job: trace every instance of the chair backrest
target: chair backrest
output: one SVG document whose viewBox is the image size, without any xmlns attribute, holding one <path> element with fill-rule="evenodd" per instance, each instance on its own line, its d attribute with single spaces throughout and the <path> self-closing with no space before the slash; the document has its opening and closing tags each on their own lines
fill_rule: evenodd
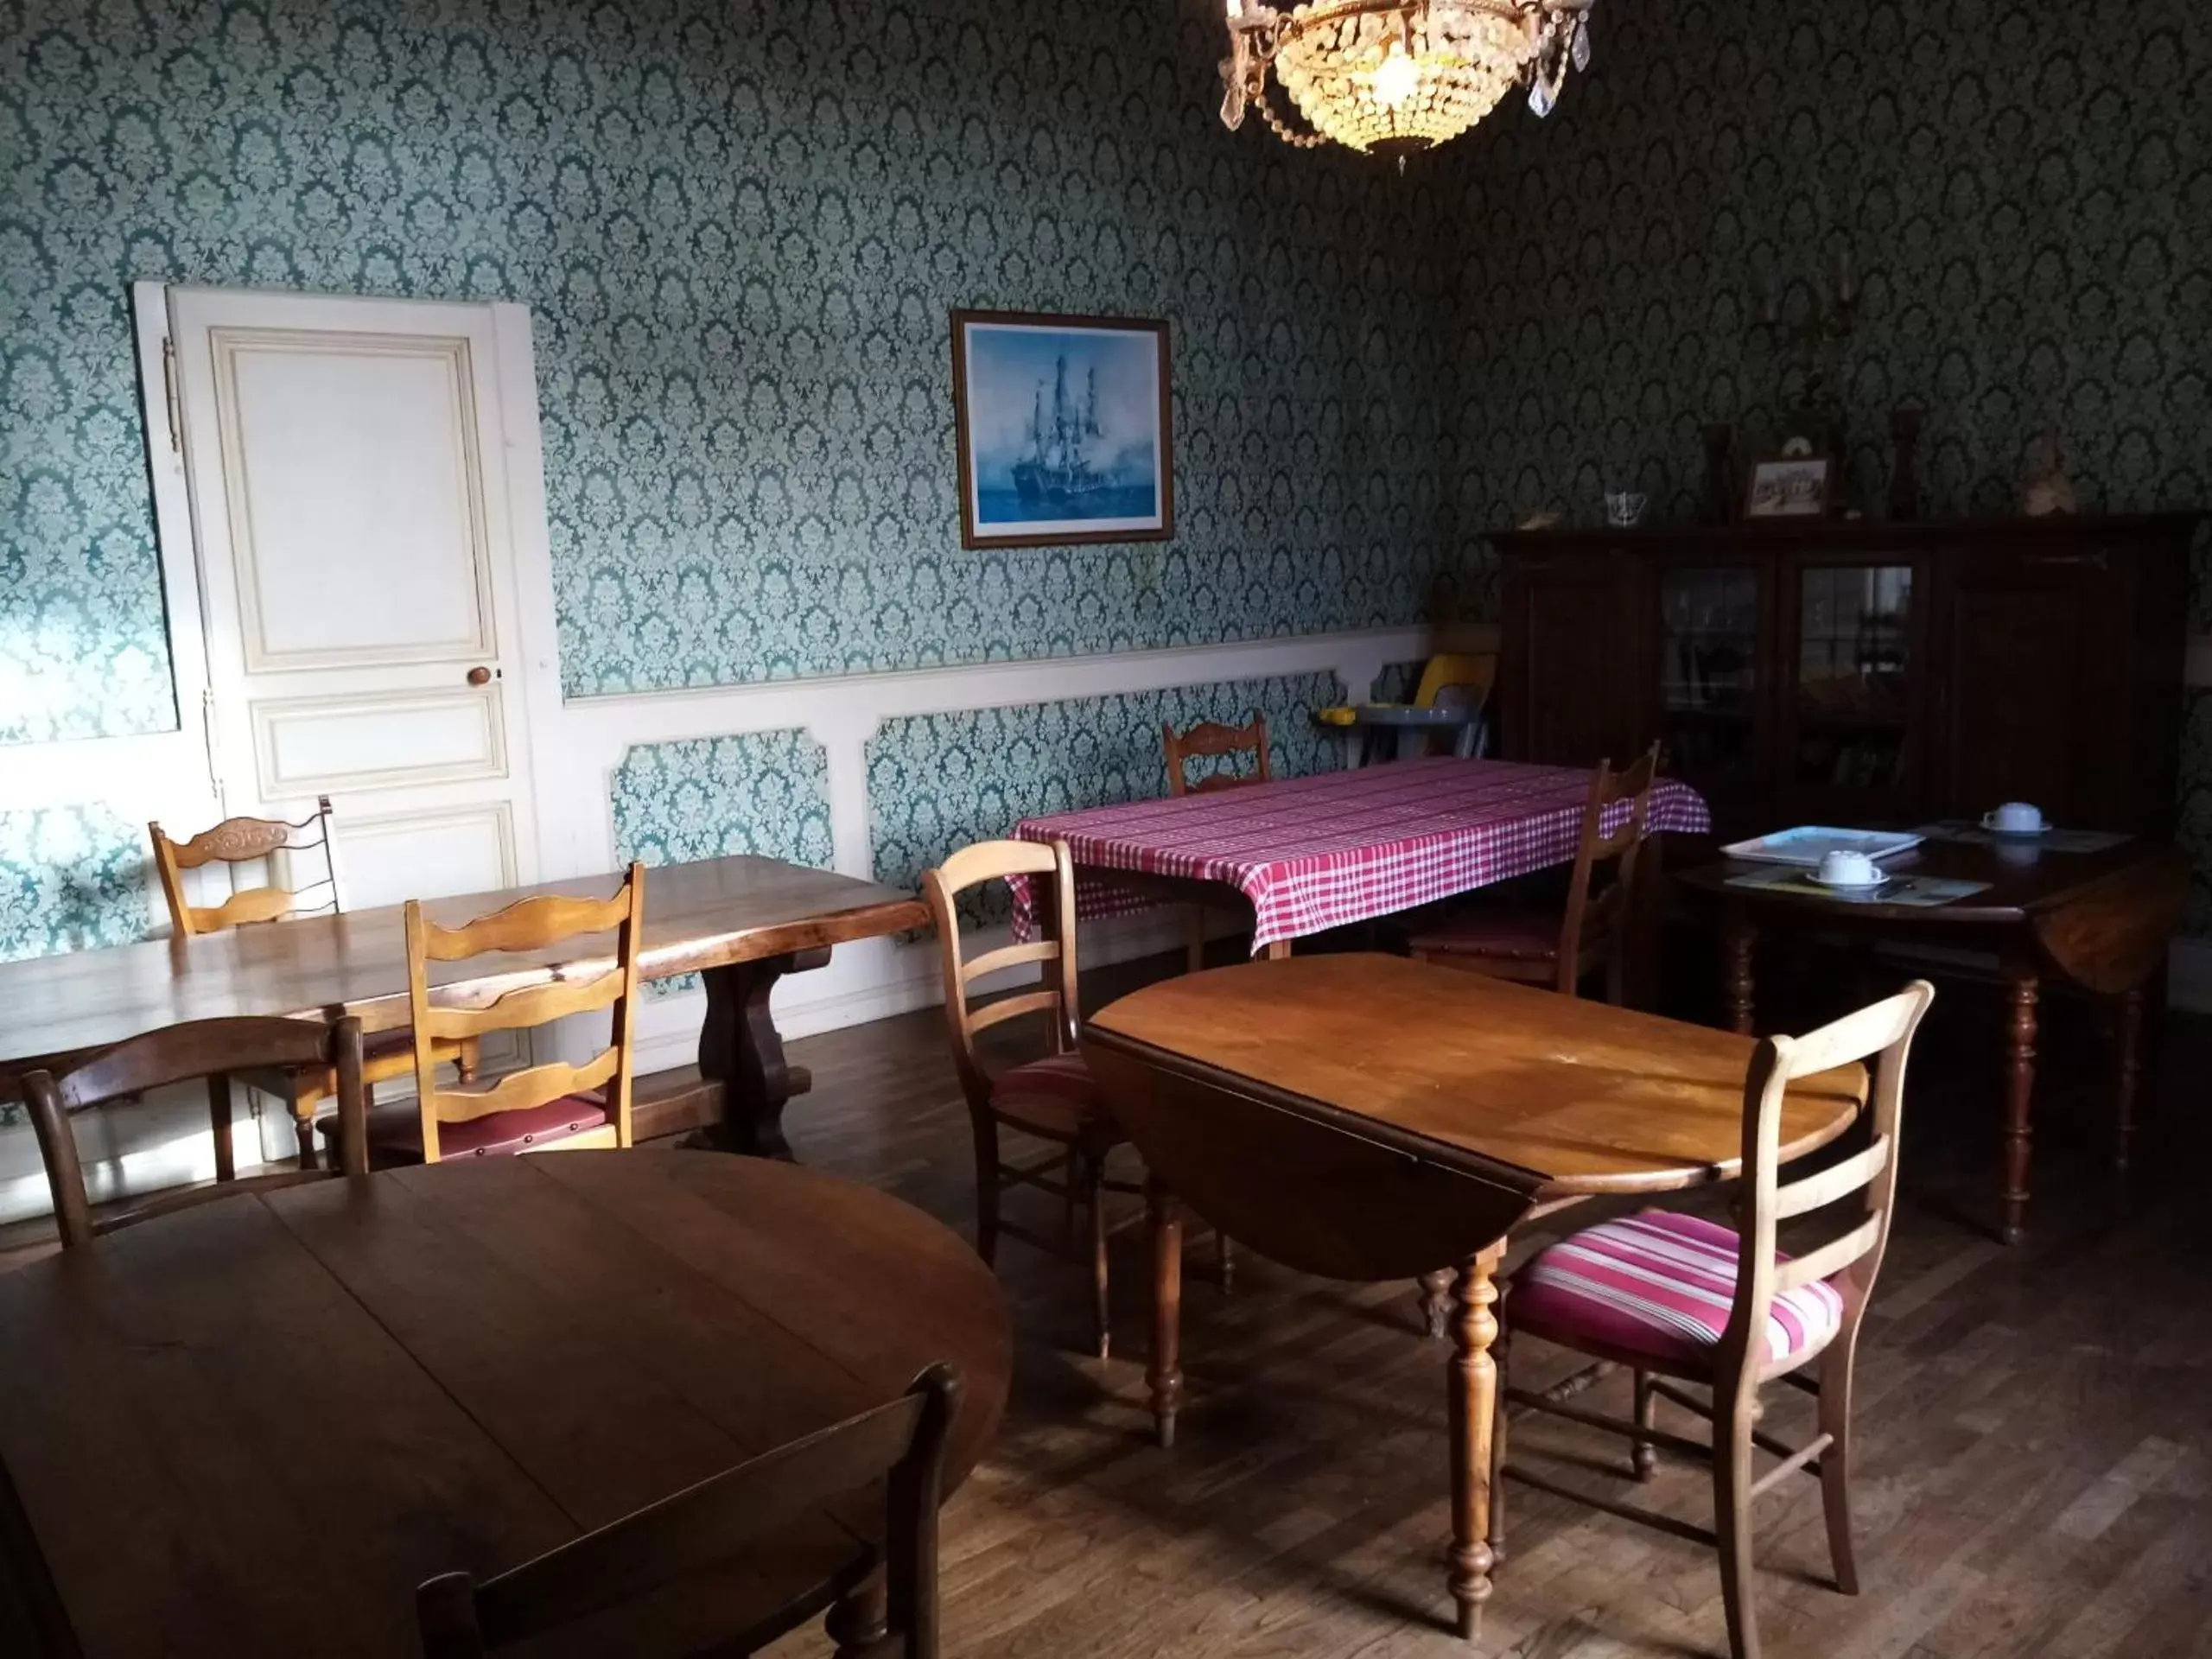
<svg viewBox="0 0 2212 1659">
<path fill-rule="evenodd" d="M 1746 1382 L 1757 1381 L 1768 1356 L 1766 1336 L 1774 1298 L 1817 1281 L 1841 1278 L 1842 1324 L 1835 1342 L 1853 1344 L 1886 1248 L 1897 1185 L 1898 1139 L 1906 1066 L 1914 1035 L 1936 994 L 1928 981 L 1915 981 L 1903 991 L 1803 1036 L 1766 1038 L 1757 1047 L 1747 1077 L 1744 1122 L 1741 1247 L 1735 1300 L 1718 1358 L 1724 1376 L 1732 1365 Z M 1870 1063 L 1869 1138 L 1865 1146 L 1817 1172 L 1785 1185 L 1779 1181 L 1779 1145 L 1783 1098 L 1790 1083 L 1862 1060 Z M 1865 1200 L 1855 1224 L 1824 1244 L 1777 1264 L 1777 1224 L 1862 1193 Z"/>
<path fill-rule="evenodd" d="M 154 861 L 175 932 L 182 937 L 219 931 L 240 925 L 308 915 L 339 913 L 342 907 L 330 830 L 331 804 L 327 796 L 318 798 L 316 811 L 299 822 L 234 817 L 180 843 L 168 837 L 157 821 L 149 824 Z M 261 886 L 238 887 L 219 906 L 193 906 L 185 891 L 183 872 L 212 864 L 262 864 L 271 878 Z M 292 858 L 302 852 L 319 852 L 320 873 L 311 881 L 297 881 L 292 868 Z M 285 885 L 277 885 L 276 859 L 283 856 Z"/>
<path fill-rule="evenodd" d="M 902 1397 L 764 1454 L 479 1585 L 466 1573 L 444 1573 L 417 1589 L 418 1618 L 426 1659 L 472 1659 L 629 1605 L 690 1573 L 742 1560 L 746 1547 L 882 1479 L 887 1509 L 883 1564 L 887 1582 L 887 1639 L 911 1659 L 931 1659 L 938 1649 L 937 1513 L 947 1438 L 960 1388 L 950 1366 L 925 1370 Z M 790 1623 L 752 1633 L 760 1640 L 793 1627 L 821 1606 L 821 1584 L 790 1586 Z"/>
<path fill-rule="evenodd" d="M 1581 822 L 1577 852 L 1562 921 L 1556 988 L 1568 995 L 1577 995 L 1582 979 L 1594 965 L 1605 964 L 1618 987 L 1633 912 L 1636 880 L 1649 830 L 1649 801 L 1661 760 L 1657 744 L 1626 771 L 1611 772 L 1609 760 L 1601 760 L 1595 772 Z M 1595 879 L 1608 866 L 1611 878 L 1600 887 Z M 1605 824 L 1609 816 L 1619 820 L 1609 834 Z M 1630 803 L 1624 815 L 1612 810 L 1622 802 Z"/>
<path fill-rule="evenodd" d="M 103 1050 L 58 1076 L 35 1070 L 23 1078 L 23 1093 L 43 1159 L 62 1243 L 74 1249 L 121 1226 L 253 1187 L 319 1179 L 322 1172 L 291 1170 L 244 1184 L 232 1181 L 229 1145 L 230 1072 L 264 1070 L 315 1069 L 335 1073 L 340 1170 L 352 1175 L 369 1173 L 359 1020 L 349 1015 L 331 1024 L 275 1016 L 214 1019 L 165 1027 Z M 129 1104 L 148 1090 L 199 1077 L 208 1081 L 218 1142 L 218 1183 L 156 1194 L 127 1208 L 92 1216 L 70 1116 L 86 1109 Z"/>
<path fill-rule="evenodd" d="M 1176 798 L 1189 793 L 1205 793 L 1271 781 L 1268 729 L 1264 715 L 1256 711 L 1243 727 L 1230 727 L 1215 722 L 1203 722 L 1179 734 L 1167 723 L 1162 729 L 1170 795 Z M 1254 756 L 1253 769 L 1246 773 L 1216 769 L 1193 783 L 1187 778 L 1186 763 L 1192 758 L 1215 758 L 1248 754 Z"/>
<path fill-rule="evenodd" d="M 964 1092 L 973 1110 L 987 1111 L 991 1094 L 990 1073 L 979 1056 L 975 1038 L 981 1031 L 1008 1020 L 1039 1012 L 1047 1014 L 1052 1053 L 1067 1052 L 1075 1047 L 1078 1019 L 1073 862 L 1067 844 L 1001 840 L 976 843 L 951 854 L 940 867 L 926 872 L 922 884 L 938 931 L 944 988 L 944 1011 Z M 1038 935 L 1028 943 L 1007 944 L 963 961 L 957 906 L 961 894 L 987 882 L 1014 876 L 1030 877 Z M 1040 964 L 1036 986 L 976 1006 L 969 989 L 980 977 L 1031 963 Z"/>
<path fill-rule="evenodd" d="M 1415 707 L 1437 708 L 1448 692 L 1452 694 L 1449 704 L 1478 710 L 1485 706 L 1494 685 L 1498 659 L 1495 653 L 1438 653 L 1427 663 L 1414 698 Z"/>
<path fill-rule="evenodd" d="M 633 862 L 620 889 L 605 900 L 557 895 L 536 895 L 452 929 L 429 921 L 418 899 L 406 903 L 404 921 L 423 1151 L 428 1163 L 439 1160 L 438 1126 L 541 1106 L 586 1090 L 601 1090 L 618 1146 L 632 1145 L 631 1106 L 633 1031 L 645 881 L 644 866 Z M 432 1039 L 461 1039 L 495 1031 L 527 1029 L 569 1016 L 612 1008 L 610 1044 L 583 1065 L 554 1060 L 506 1075 L 488 1084 L 455 1089 L 439 1088 Z M 487 953 L 536 951 L 610 930 L 616 935 L 613 963 L 608 970 L 587 979 L 560 978 L 506 990 L 478 1007 L 461 1007 L 432 1002 L 429 964 L 464 960 Z"/>
</svg>

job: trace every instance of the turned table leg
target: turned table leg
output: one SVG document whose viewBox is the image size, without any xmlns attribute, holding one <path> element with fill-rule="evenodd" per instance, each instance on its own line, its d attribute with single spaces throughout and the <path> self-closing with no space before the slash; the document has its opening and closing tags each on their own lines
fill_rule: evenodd
<svg viewBox="0 0 2212 1659">
<path fill-rule="evenodd" d="M 825 1631 L 836 1646 L 836 1659 L 861 1659 L 874 1651 L 888 1633 L 887 1585 L 884 1573 L 879 1569 L 830 1606 L 824 1622 Z"/>
<path fill-rule="evenodd" d="M 787 1065 L 781 1039 L 772 1020 L 770 1000 L 774 985 L 785 974 L 819 969 L 830 961 L 830 950 L 818 947 L 707 969 L 703 975 L 708 1006 L 700 1039 L 699 1065 L 702 1075 L 722 1086 L 722 1122 L 705 1134 L 706 1141 L 722 1149 L 790 1160 L 792 1155 L 780 1123 L 787 1100 L 811 1088 L 808 1069 Z"/>
<path fill-rule="evenodd" d="M 2005 1244 L 2017 1244 L 2024 1238 L 2025 1211 L 2029 1197 L 2032 1097 L 2035 1071 L 2038 980 L 2032 969 L 2012 964 L 2005 969 L 2006 1022 L 2006 1090 L 2004 1129 L 2004 1166 L 2000 1236 Z"/>
<path fill-rule="evenodd" d="M 1153 1263 L 1153 1327 L 1147 1378 L 1158 1445 L 1173 1447 L 1183 1382 L 1179 1362 L 1179 1334 L 1182 1256 L 1182 1222 L 1179 1203 L 1166 1186 L 1155 1177 L 1147 1179 L 1146 1190 Z"/>
<path fill-rule="evenodd" d="M 2116 1170 L 2124 1173 L 2129 1167 L 2132 1157 L 2141 1065 L 2140 1051 L 2145 997 L 2143 990 L 2137 987 L 2117 996 L 2113 1011 L 2115 1141 L 2114 1162 Z"/>
<path fill-rule="evenodd" d="M 1725 921 L 1722 932 L 1724 1013 L 1729 1031 L 1745 1035 L 1753 1034 L 1755 985 L 1753 963 L 1756 928 L 1741 912 L 1732 912 Z"/>
<path fill-rule="evenodd" d="M 1492 1471 L 1491 1451 L 1497 1388 L 1496 1363 L 1491 1351 L 1500 1328 L 1492 1310 L 1498 1292 L 1492 1280 L 1504 1250 L 1502 1240 L 1469 1261 L 1459 1271 L 1454 1286 L 1456 1315 L 1449 1402 L 1451 1421 L 1452 1540 L 1449 1589 L 1458 1605 L 1458 1630 L 1463 1639 L 1472 1641 L 1479 1635 L 1482 1604 L 1493 1593 L 1490 1573 L 1495 1559 L 1490 1543 Z"/>
</svg>

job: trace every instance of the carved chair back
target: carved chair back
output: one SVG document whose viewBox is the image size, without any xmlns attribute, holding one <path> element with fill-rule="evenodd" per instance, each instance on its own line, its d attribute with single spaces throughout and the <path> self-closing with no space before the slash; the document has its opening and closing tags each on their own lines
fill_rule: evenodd
<svg viewBox="0 0 2212 1659">
<path fill-rule="evenodd" d="M 429 1163 L 439 1160 L 438 1126 L 539 1106 L 589 1090 L 604 1090 L 608 1128 L 562 1141 L 565 1147 L 632 1145 L 631 1103 L 635 1012 L 645 890 L 645 868 L 633 862 L 621 887 L 607 900 L 538 894 L 452 929 L 429 921 L 419 900 L 405 905 L 404 924 L 423 1158 Z M 438 1085 L 432 1042 L 474 1039 L 487 1032 L 527 1029 L 569 1016 L 611 1009 L 610 1044 L 582 1065 L 556 1060 L 513 1072 L 484 1086 L 448 1090 Z M 493 953 L 532 952 L 609 931 L 616 937 L 613 963 L 589 978 L 563 977 L 502 991 L 478 1007 L 432 1001 L 429 966 Z"/>
<path fill-rule="evenodd" d="M 307 915 L 338 913 L 343 907 L 331 835 L 331 803 L 327 796 L 318 798 L 315 811 L 299 822 L 234 817 L 180 843 L 168 836 L 158 822 L 149 823 L 154 862 L 175 934 L 187 937 L 223 931 L 236 925 Z M 229 866 L 232 888 L 228 899 L 214 906 L 194 906 L 186 890 L 185 872 L 218 863 Z M 268 879 L 257 886 L 239 887 L 240 866 L 260 864 Z M 313 880 L 297 880 L 295 863 L 302 852 L 317 855 L 309 863 Z"/>
<path fill-rule="evenodd" d="M 1241 728 L 1205 721 L 1179 734 L 1171 725 L 1163 724 L 1163 740 L 1170 796 L 1211 792 L 1271 781 L 1267 722 L 1263 715 L 1255 711 L 1249 722 Z M 1247 755 L 1252 758 L 1251 770 L 1242 773 L 1217 768 L 1194 782 L 1187 777 L 1186 762 L 1192 758 L 1215 759 Z"/>
</svg>

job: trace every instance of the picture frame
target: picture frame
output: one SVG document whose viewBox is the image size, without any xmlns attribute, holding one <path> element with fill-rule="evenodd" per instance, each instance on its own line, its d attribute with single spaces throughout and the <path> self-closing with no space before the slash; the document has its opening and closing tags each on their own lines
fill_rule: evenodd
<svg viewBox="0 0 2212 1659">
<path fill-rule="evenodd" d="M 1787 452 L 1754 462 L 1749 472 L 1743 516 L 1746 519 L 1822 517 L 1828 513 L 1833 498 L 1835 469 L 1831 457 L 1822 454 Z"/>
<path fill-rule="evenodd" d="M 969 550 L 1168 540 L 1175 534 L 1169 325 L 1162 320 L 962 308 L 951 312 L 952 365 L 962 546 Z"/>
</svg>

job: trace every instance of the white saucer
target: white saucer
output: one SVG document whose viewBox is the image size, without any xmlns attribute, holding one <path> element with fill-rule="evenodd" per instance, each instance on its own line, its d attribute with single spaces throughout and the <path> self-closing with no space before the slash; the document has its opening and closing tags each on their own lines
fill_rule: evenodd
<svg viewBox="0 0 2212 1659">
<path fill-rule="evenodd" d="M 1822 877 L 1816 871 L 1808 873 L 1808 879 L 1815 885 L 1840 892 L 1859 892 L 1869 891 L 1886 885 L 1891 879 L 1887 874 L 1878 872 L 1872 880 L 1861 881 L 1844 881 L 1829 880 Z"/>
<path fill-rule="evenodd" d="M 2050 832 L 2050 826 L 2047 824 L 2031 830 L 2007 830 L 1986 823 L 1980 826 L 1986 833 L 2000 839 L 2010 841 L 2028 842 L 2039 840 Z"/>
</svg>

